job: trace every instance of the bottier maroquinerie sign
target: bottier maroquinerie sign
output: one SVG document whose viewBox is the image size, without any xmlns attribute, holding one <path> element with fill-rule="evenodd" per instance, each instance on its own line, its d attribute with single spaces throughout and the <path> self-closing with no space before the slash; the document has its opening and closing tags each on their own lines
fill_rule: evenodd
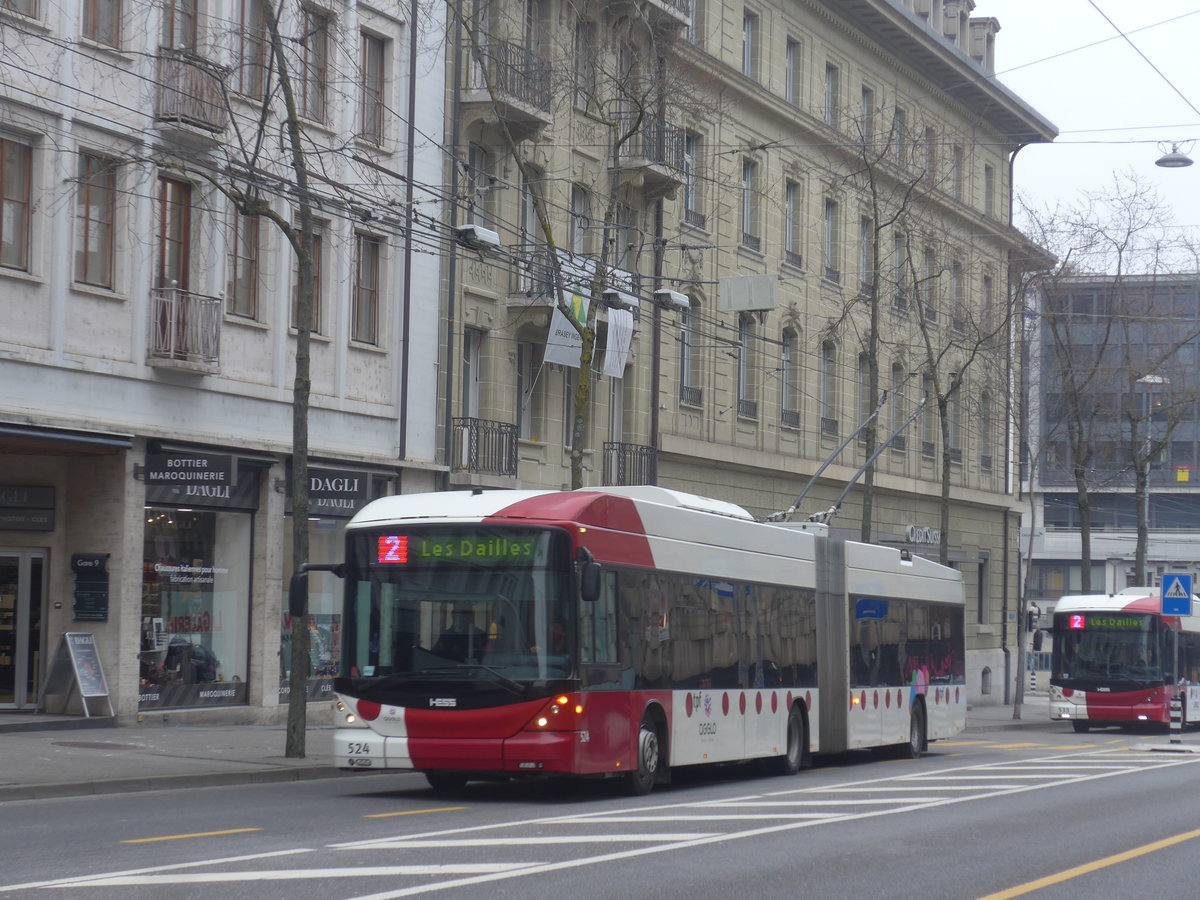
<svg viewBox="0 0 1200 900">
<path fill-rule="evenodd" d="M 151 485 L 230 485 L 233 480 L 233 456 L 187 452 L 183 453 L 150 453 L 146 454 L 145 481 Z"/>
</svg>

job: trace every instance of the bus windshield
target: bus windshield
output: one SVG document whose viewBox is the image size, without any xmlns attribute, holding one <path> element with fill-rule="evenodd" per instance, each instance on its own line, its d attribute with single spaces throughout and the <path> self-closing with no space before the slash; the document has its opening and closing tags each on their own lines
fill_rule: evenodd
<svg viewBox="0 0 1200 900">
<path fill-rule="evenodd" d="M 347 592 L 343 625 L 342 677 L 366 679 L 388 676 L 397 687 L 464 679 L 485 681 L 518 689 L 522 681 L 566 678 L 573 672 L 572 573 L 565 534 L 562 530 L 480 525 L 454 525 L 355 531 L 348 536 Z"/>
<path fill-rule="evenodd" d="M 1088 613 L 1061 613 L 1055 615 L 1052 666 L 1052 681 L 1059 686 L 1083 690 L 1105 687 L 1118 690 L 1118 685 L 1126 685 L 1130 688 L 1163 683 L 1161 640 L 1157 616 L 1141 613 Z"/>
</svg>

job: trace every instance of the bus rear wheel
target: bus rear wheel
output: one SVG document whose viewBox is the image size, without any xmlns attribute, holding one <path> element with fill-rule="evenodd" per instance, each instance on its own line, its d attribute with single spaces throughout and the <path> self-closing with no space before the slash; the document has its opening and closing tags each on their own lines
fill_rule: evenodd
<svg viewBox="0 0 1200 900">
<path fill-rule="evenodd" d="M 925 746 L 926 723 L 924 706 L 918 703 L 912 707 L 910 715 L 910 732 L 909 739 L 906 743 L 899 745 L 901 758 L 916 759 L 921 756 Z"/>
<path fill-rule="evenodd" d="M 662 764 L 660 740 L 658 731 L 649 716 L 644 716 L 640 724 L 636 750 L 636 762 L 635 769 L 627 774 L 627 786 L 632 795 L 643 796 L 651 792 L 658 777 L 659 769 Z"/>
<path fill-rule="evenodd" d="M 788 714 L 786 738 L 786 751 L 784 755 L 771 758 L 769 762 L 771 771 L 778 775 L 788 776 L 797 774 L 803 766 L 805 749 L 807 742 L 803 720 L 797 708 L 793 706 Z"/>
</svg>

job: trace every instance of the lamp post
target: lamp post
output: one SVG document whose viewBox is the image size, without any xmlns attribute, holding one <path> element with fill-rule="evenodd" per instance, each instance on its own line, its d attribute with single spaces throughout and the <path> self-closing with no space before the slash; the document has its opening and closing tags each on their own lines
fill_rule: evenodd
<svg viewBox="0 0 1200 900">
<path fill-rule="evenodd" d="M 1191 166 L 1194 162 L 1185 152 L 1180 150 L 1180 145 L 1172 142 L 1170 151 L 1165 150 L 1165 144 L 1160 144 L 1160 150 L 1164 153 L 1155 163 L 1157 166 L 1165 168 L 1182 168 Z"/>
</svg>

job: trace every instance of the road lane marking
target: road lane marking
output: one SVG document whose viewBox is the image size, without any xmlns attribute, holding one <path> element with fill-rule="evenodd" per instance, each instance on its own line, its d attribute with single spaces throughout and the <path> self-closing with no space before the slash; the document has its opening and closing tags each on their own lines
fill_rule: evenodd
<svg viewBox="0 0 1200 900">
<path fill-rule="evenodd" d="M 121 843 L 128 843 L 133 844 L 187 839 L 205 837 L 220 836 L 261 831 L 263 828 L 253 827 L 197 833 L 150 837 L 146 838 L 122 840 Z"/>
<path fill-rule="evenodd" d="M 468 808 L 464 806 L 413 810 L 408 811 L 385 813 L 370 814 L 364 815 L 364 818 L 384 818 L 432 813 L 464 810 Z"/>
<path fill-rule="evenodd" d="M 1081 876 L 1193 839 L 1200 837 L 1200 828 L 1088 863 L 1039 879 L 979 898 L 979 900 L 1010 900 L 1049 886 L 1062 883 Z"/>
<path fill-rule="evenodd" d="M 119 871 L 97 876 L 87 876 L 96 878 L 115 877 L 161 872 L 167 872 L 212 865 L 224 865 L 315 852 L 312 848 L 293 848 L 291 849 L 196 861 L 188 863 L 177 863 Z M 73 877 L 17 884 L 0 885 L 0 895 L 12 891 L 55 887 L 77 883 L 82 879 L 78 876 Z"/>
<path fill-rule="evenodd" d="M 525 837 L 496 837 L 457 839 L 387 839 L 366 842 L 358 849 L 420 849 L 513 846 L 538 846 L 554 844 L 670 842 L 689 841 L 719 836 L 715 831 L 702 833 L 660 834 L 568 835 Z"/>
<path fill-rule="evenodd" d="M 82 878 L 60 884 L 61 887 L 96 887 L 201 884 L 359 877 L 500 874 L 543 864 L 539 862 L 521 862 L 517 863 L 483 863 L 415 865 L 244 871 L 201 873 L 145 875 L 125 875 Z"/>
</svg>

